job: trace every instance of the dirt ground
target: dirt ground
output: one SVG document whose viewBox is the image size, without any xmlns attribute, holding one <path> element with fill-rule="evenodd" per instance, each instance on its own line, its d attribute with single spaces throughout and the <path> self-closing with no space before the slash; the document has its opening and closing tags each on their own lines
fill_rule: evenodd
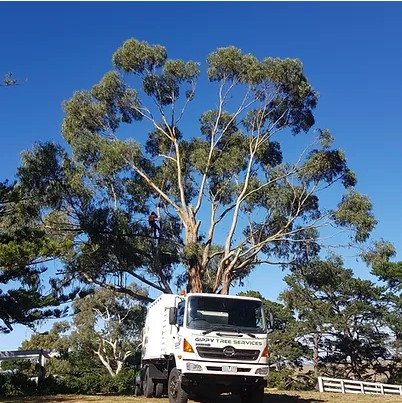
<svg viewBox="0 0 402 403">
<path fill-rule="evenodd" d="M 402 401 L 402 396 L 347 394 L 319 393 L 317 392 L 297 392 L 270 390 L 266 390 L 264 403 L 394 403 Z M 15 403 L 19 402 L 24 403 L 115 403 L 168 403 L 168 399 L 164 398 L 158 399 L 147 399 L 143 397 L 125 396 L 85 396 L 60 395 L 56 396 L 21 398 L 0 398 L 0 403 Z M 234 396 L 221 396 L 219 403 L 240 403 L 240 400 Z"/>
</svg>

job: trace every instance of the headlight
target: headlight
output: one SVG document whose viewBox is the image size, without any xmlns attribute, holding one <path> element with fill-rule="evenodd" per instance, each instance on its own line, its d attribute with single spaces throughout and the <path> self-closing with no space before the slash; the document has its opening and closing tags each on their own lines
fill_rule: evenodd
<svg viewBox="0 0 402 403">
<path fill-rule="evenodd" d="M 187 362 L 186 365 L 186 369 L 189 371 L 202 371 L 202 367 L 201 365 L 189 362 Z"/>
<path fill-rule="evenodd" d="M 268 373 L 268 367 L 260 367 L 262 368 L 258 368 L 256 371 L 256 374 L 261 375 L 267 375 Z"/>
</svg>

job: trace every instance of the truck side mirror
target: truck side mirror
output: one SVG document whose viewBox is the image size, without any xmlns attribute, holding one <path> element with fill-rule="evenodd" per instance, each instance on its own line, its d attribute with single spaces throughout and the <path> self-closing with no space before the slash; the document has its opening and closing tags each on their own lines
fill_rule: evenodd
<svg viewBox="0 0 402 403">
<path fill-rule="evenodd" d="M 177 317 L 177 308 L 175 307 L 170 307 L 169 310 L 169 324 L 172 325 L 176 325 L 177 321 L 176 319 Z"/>
</svg>

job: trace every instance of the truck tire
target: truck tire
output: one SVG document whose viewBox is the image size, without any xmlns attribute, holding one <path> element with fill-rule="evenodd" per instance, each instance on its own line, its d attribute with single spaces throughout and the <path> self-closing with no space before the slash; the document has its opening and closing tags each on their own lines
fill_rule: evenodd
<svg viewBox="0 0 402 403">
<path fill-rule="evenodd" d="M 156 383 L 155 387 L 155 391 L 154 395 L 156 398 L 160 398 L 163 394 L 163 391 L 164 387 L 163 383 Z"/>
<path fill-rule="evenodd" d="M 182 389 L 180 380 L 180 376 L 179 372 L 177 368 L 173 368 L 170 373 L 169 375 L 168 386 L 168 393 L 169 403 L 187 403 L 188 401 L 188 394 Z"/>
<path fill-rule="evenodd" d="M 153 397 L 154 391 L 154 384 L 151 377 L 150 376 L 149 372 L 149 367 L 148 367 L 145 372 L 143 384 L 143 392 L 145 397 L 148 398 Z"/>
</svg>

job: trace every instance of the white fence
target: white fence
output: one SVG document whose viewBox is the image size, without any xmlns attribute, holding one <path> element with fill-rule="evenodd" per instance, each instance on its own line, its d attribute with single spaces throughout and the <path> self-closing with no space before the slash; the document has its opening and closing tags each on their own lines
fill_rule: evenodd
<svg viewBox="0 0 402 403">
<path fill-rule="evenodd" d="M 398 395 L 402 395 L 402 385 L 382 384 L 378 383 L 357 381 L 341 379 L 337 379 L 325 377 L 318 377 L 319 392 L 351 393 L 360 394 L 375 394 Z"/>
</svg>

